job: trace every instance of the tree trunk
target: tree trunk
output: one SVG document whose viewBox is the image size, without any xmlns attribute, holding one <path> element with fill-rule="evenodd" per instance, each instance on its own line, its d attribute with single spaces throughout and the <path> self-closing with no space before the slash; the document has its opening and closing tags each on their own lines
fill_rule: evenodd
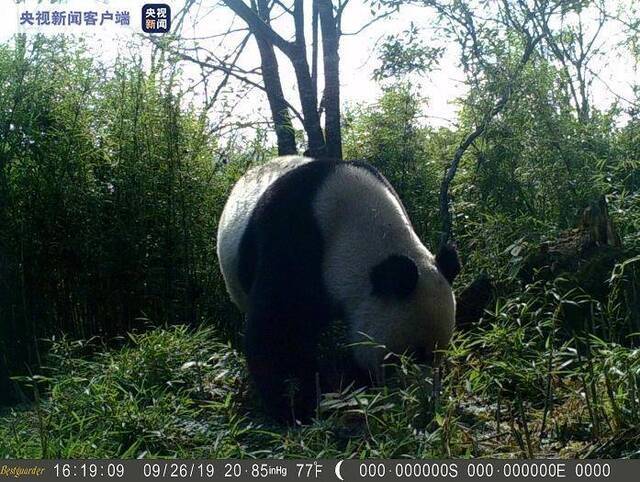
<svg viewBox="0 0 640 482">
<path fill-rule="evenodd" d="M 314 90 L 317 92 L 318 78 L 318 53 L 319 49 L 318 40 L 319 39 L 318 32 L 318 0 L 312 0 L 312 47 L 311 56 L 312 60 L 311 71 L 312 82 Z"/>
<path fill-rule="evenodd" d="M 293 11 L 295 27 L 295 41 L 291 42 L 286 40 L 271 28 L 265 20 L 261 18 L 241 0 L 223 0 L 223 2 L 245 21 L 254 35 L 262 41 L 281 50 L 291 61 L 296 75 L 298 91 L 302 110 L 303 124 L 308 140 L 308 149 L 306 153 L 316 158 L 326 158 L 326 148 L 318 111 L 317 90 L 314 86 L 307 58 L 304 28 L 304 0 L 295 0 Z"/>
<path fill-rule="evenodd" d="M 313 157 L 322 158 L 326 157 L 326 149 L 324 136 L 322 131 L 317 107 L 318 103 L 317 91 L 314 87 L 306 54 L 306 46 L 304 30 L 304 13 L 303 0 L 296 0 L 294 4 L 295 41 L 289 57 L 293 65 L 297 81 L 298 89 L 304 120 L 304 128 L 308 138 L 308 149 L 307 154 Z"/>
<path fill-rule="evenodd" d="M 317 109 L 317 97 L 313 91 L 312 86 L 308 63 L 306 59 L 306 51 L 303 49 L 296 52 L 292 61 L 294 68 L 298 85 L 300 99 L 302 108 L 304 128 L 308 139 L 308 147 L 307 154 L 313 157 L 322 158 L 326 157 L 326 148 L 323 134 Z"/>
<path fill-rule="evenodd" d="M 284 96 L 279 73 L 279 68 L 273 45 L 265 40 L 262 36 L 255 35 L 261 59 L 262 76 L 270 108 L 275 131 L 277 138 L 278 154 L 283 155 L 296 154 L 297 150 L 294 132 L 288 107 Z M 259 17 L 268 24 L 269 22 L 269 9 L 267 0 L 258 0 L 257 8 Z"/>
<path fill-rule="evenodd" d="M 323 96 L 325 111 L 325 130 L 326 152 L 327 157 L 342 161 L 341 121 L 340 116 L 340 98 L 338 36 L 335 19 L 333 13 L 333 6 L 331 0 L 317 0 L 322 32 L 324 72 L 324 92 Z"/>
</svg>

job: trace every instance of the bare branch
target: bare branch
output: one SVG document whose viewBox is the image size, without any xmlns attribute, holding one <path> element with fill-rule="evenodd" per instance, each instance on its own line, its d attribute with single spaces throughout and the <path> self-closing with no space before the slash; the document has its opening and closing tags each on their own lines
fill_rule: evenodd
<svg viewBox="0 0 640 482">
<path fill-rule="evenodd" d="M 292 51 L 293 47 L 291 43 L 286 40 L 277 33 L 250 8 L 241 0 L 222 0 L 226 5 L 245 21 L 254 32 L 275 46 L 288 56 L 292 55 Z"/>
<path fill-rule="evenodd" d="M 392 11 L 388 11 L 371 19 L 371 20 L 367 22 L 353 32 L 340 32 L 340 36 L 349 36 L 358 35 L 377 22 L 392 15 L 397 12 L 393 9 Z"/>
<path fill-rule="evenodd" d="M 275 4 L 279 6 L 287 13 L 293 16 L 294 14 L 293 10 L 289 7 L 285 5 L 282 1 L 278 0 L 275 0 L 274 3 Z"/>
<path fill-rule="evenodd" d="M 223 79 L 218 85 L 212 97 L 208 101 L 205 107 L 206 110 L 209 110 L 217 100 L 222 90 L 227 83 L 231 75 L 230 71 L 227 71 L 224 75 Z M 249 39 L 251 35 L 247 35 L 243 40 L 240 45 L 236 50 L 236 54 L 231 62 L 231 65 L 235 65 L 244 50 Z"/>
<path fill-rule="evenodd" d="M 200 66 L 200 67 L 210 69 L 214 71 L 219 71 L 239 80 L 248 85 L 264 92 L 267 92 L 264 86 L 238 73 L 231 67 L 221 64 L 217 65 L 204 61 L 199 60 L 196 58 L 183 52 L 171 50 L 171 53 L 183 60 L 188 61 Z M 296 118 L 303 122 L 302 114 L 293 106 L 287 102 L 288 107 L 294 114 Z M 150 36 L 148 40 L 164 49 L 168 50 L 168 47 L 159 44 L 159 38 Z"/>
</svg>

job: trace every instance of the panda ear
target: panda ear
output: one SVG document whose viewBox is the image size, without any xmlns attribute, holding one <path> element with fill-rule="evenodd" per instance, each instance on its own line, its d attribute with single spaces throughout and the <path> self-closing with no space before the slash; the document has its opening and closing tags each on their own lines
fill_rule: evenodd
<svg viewBox="0 0 640 482">
<path fill-rule="evenodd" d="M 373 287 L 372 295 L 383 298 L 390 298 L 403 299 L 409 296 L 415 289 L 419 276 L 417 267 L 414 261 L 408 257 L 403 255 L 392 255 L 372 268 L 370 275 L 370 279 Z"/>
<path fill-rule="evenodd" d="M 453 243 L 448 243 L 443 245 L 442 245 L 436 257 L 436 263 L 440 271 L 447 281 L 452 284 L 454 280 L 461 270 L 461 263 L 458 254 L 456 245 Z"/>
</svg>

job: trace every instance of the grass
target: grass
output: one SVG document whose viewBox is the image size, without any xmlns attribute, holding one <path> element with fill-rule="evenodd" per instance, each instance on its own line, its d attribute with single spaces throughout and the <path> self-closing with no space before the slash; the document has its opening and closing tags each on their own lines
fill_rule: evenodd
<svg viewBox="0 0 640 482">
<path fill-rule="evenodd" d="M 116 348 L 102 347 L 97 340 L 82 341 L 58 340 L 52 344 L 48 360 L 49 369 L 42 374 L 20 380 L 24 389 L 33 392 L 34 404 L 0 412 L 0 457 L 86 457 L 321 458 L 555 457 L 640 457 L 640 350 L 605 341 L 583 332 L 568 332 L 562 321 L 568 307 L 589 306 L 595 320 L 608 314 L 606 305 L 594 303 L 576 291 L 561 292 L 555 284 L 537 284 L 531 285 L 516 296 L 500 299 L 478 327 L 456 335 L 436 382 L 408 358 L 402 356 L 389 386 L 325 395 L 318 419 L 308 426 L 288 428 L 275 425 L 263 416 L 247 376 L 243 357 L 229 345 L 219 341 L 213 328 L 188 329 L 184 327 L 157 328 L 142 334 L 131 335 Z"/>
</svg>

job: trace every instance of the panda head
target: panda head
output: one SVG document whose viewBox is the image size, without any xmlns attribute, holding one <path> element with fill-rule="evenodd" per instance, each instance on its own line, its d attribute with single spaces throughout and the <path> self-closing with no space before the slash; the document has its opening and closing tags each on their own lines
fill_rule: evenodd
<svg viewBox="0 0 640 482">
<path fill-rule="evenodd" d="M 387 350 L 397 353 L 415 353 L 418 359 L 427 358 L 436 350 L 446 348 L 452 335 L 455 324 L 455 300 L 451 284 L 461 269 L 455 245 L 445 245 L 435 257 L 425 249 L 410 253 L 392 253 L 373 265 L 369 272 L 369 282 L 370 292 L 356 308 L 352 320 L 358 321 L 351 326 L 360 333 L 353 333 L 355 339 L 363 340 L 363 334 L 385 349 L 378 349 L 368 344 L 356 344 L 354 348 L 356 361 L 361 367 L 377 373 Z"/>
</svg>

